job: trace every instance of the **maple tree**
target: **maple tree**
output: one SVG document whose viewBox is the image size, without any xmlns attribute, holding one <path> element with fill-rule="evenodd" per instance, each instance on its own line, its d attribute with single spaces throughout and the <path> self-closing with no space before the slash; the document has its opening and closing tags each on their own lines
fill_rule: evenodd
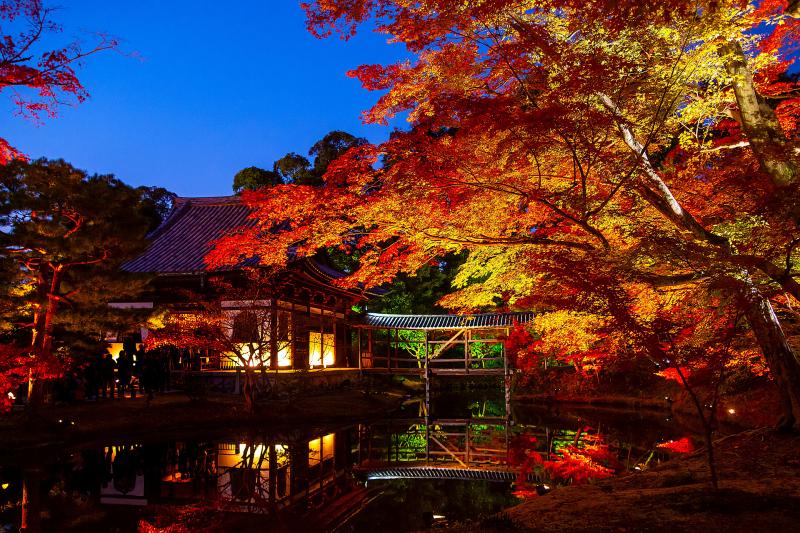
<svg viewBox="0 0 800 533">
<path fill-rule="evenodd" d="M 268 301 L 276 280 L 275 272 L 268 269 L 250 269 L 242 272 L 241 279 L 229 280 L 211 279 L 212 291 L 217 297 L 210 298 L 192 294 L 187 300 L 195 303 L 183 309 L 177 309 L 152 319 L 149 326 L 152 331 L 145 343 L 148 349 L 164 346 L 209 351 L 217 356 L 230 358 L 243 374 L 242 394 L 247 412 L 254 412 L 256 401 L 269 381 L 263 378 L 267 370 L 279 368 L 279 362 L 272 357 L 273 350 L 276 354 L 289 351 L 288 330 L 282 333 L 278 330 L 288 328 L 288 322 L 281 323 Z M 230 302 L 238 303 L 235 307 Z"/>
<path fill-rule="evenodd" d="M 76 69 L 84 58 L 101 51 L 115 48 L 118 44 L 116 40 L 106 35 L 96 34 L 96 42 L 87 46 L 79 41 L 72 41 L 58 48 L 48 48 L 46 36 L 61 33 L 63 28 L 52 19 L 54 9 L 45 5 L 41 0 L 0 0 L 0 91 L 10 97 L 17 110 L 18 115 L 38 121 L 43 117 L 55 117 L 60 106 L 73 102 L 80 103 L 88 97 L 88 92 L 77 77 Z M 5 139 L 0 138 L 0 165 L 24 156 Z"/>
<path fill-rule="evenodd" d="M 636 349 L 660 364 L 667 358 L 652 323 L 659 313 L 653 293 L 685 294 L 682 305 L 693 307 L 691 295 L 725 293 L 719 304 L 742 310 L 781 393 L 782 427 L 792 427 L 800 397 L 800 364 L 775 310 L 779 296 L 800 297 L 797 275 L 797 133 L 798 85 L 789 74 L 800 22 L 782 1 L 666 2 L 644 8 L 640 2 L 496 0 L 472 4 L 442 0 L 410 4 L 388 0 L 320 1 L 305 6 L 311 31 L 322 37 L 336 31 L 347 37 L 369 19 L 377 30 L 406 45 L 413 58 L 394 65 L 364 65 L 351 72 L 368 89 L 384 93 L 363 119 L 377 124 L 404 113 L 411 127 L 381 144 L 353 147 L 328 167 L 325 188 L 283 186 L 242 195 L 254 208 L 255 225 L 220 241 L 209 259 L 221 265 L 256 255 L 266 264 L 284 264 L 288 249 L 302 256 L 326 245 L 358 250 L 360 267 L 342 283 L 373 286 L 419 268 L 450 252 L 470 251 L 454 282 L 458 290 L 440 301 L 450 308 L 467 310 L 501 306 L 587 313 L 608 321 L 604 353 Z M 266 236 L 279 223 L 284 231 Z"/>
<path fill-rule="evenodd" d="M 522 498 L 533 497 L 541 493 L 537 487 L 533 487 L 528 479 L 533 478 L 540 482 L 579 485 L 588 483 L 592 480 L 606 479 L 626 469 L 610 448 L 602 434 L 589 432 L 590 428 L 586 427 L 578 430 L 573 443 L 542 450 L 537 438 L 529 435 L 518 435 L 511 439 L 508 446 L 508 462 L 517 468 L 515 495 Z M 539 485 L 547 491 L 549 487 Z"/>
</svg>

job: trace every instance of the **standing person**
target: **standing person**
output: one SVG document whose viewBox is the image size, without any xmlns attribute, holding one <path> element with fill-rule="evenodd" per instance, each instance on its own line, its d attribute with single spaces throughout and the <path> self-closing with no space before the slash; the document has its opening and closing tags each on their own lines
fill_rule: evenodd
<svg viewBox="0 0 800 533">
<path fill-rule="evenodd" d="M 173 370 L 177 370 L 181 369 L 180 351 L 176 348 L 172 347 L 168 347 L 168 361 L 167 380 L 167 384 L 166 386 L 167 390 L 172 390 L 172 386 L 171 373 Z"/>
<path fill-rule="evenodd" d="M 136 363 L 134 374 L 137 378 L 138 384 L 138 392 L 142 394 L 146 394 L 144 379 L 144 375 L 146 368 L 147 360 L 150 355 L 145 353 L 144 346 L 143 344 L 138 346 L 135 355 Z"/>
<path fill-rule="evenodd" d="M 163 349 L 156 352 L 156 359 L 158 366 L 158 370 L 157 374 L 158 378 L 158 391 L 164 393 L 168 389 L 169 377 L 169 358 Z"/>
<path fill-rule="evenodd" d="M 150 403 L 158 386 L 159 376 L 159 362 L 154 351 L 146 354 L 144 361 L 145 363 L 143 373 L 145 388 L 147 395 L 147 406 Z"/>
<path fill-rule="evenodd" d="M 125 350 L 121 350 L 118 359 L 117 366 L 118 364 L 119 395 L 121 399 L 124 399 L 125 390 L 130 388 L 130 385 L 132 377 L 132 362 L 130 357 Z"/>
<path fill-rule="evenodd" d="M 115 392 L 115 372 L 116 364 L 110 353 L 105 353 L 101 362 L 100 369 L 102 388 L 102 397 L 107 398 L 107 392 L 110 393 L 110 398 L 114 400 Z"/>
<path fill-rule="evenodd" d="M 98 354 L 92 356 L 84 367 L 84 399 L 88 401 L 93 401 L 97 400 L 99 394 L 99 390 L 102 383 L 101 375 L 102 363 L 102 356 Z"/>
</svg>

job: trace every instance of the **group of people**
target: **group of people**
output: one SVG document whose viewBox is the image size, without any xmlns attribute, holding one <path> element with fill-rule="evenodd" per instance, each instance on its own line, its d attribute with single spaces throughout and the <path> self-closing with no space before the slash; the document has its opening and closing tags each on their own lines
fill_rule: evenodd
<svg viewBox="0 0 800 533">
<path fill-rule="evenodd" d="M 145 352 L 140 346 L 138 349 L 121 350 L 115 361 L 110 353 L 98 354 L 91 358 L 84 367 L 85 399 L 90 400 L 104 399 L 125 398 L 126 394 L 135 399 L 138 393 L 146 394 L 148 399 L 152 399 L 156 392 L 163 392 L 170 388 L 169 356 L 159 350 Z"/>
</svg>

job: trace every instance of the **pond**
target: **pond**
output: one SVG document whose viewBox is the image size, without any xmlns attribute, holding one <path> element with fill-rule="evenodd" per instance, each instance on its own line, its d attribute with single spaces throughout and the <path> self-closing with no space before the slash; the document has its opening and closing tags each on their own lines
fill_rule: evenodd
<svg viewBox="0 0 800 533">
<path fill-rule="evenodd" d="M 516 503 L 520 495 L 542 494 L 567 480 L 558 476 L 587 460 L 601 477 L 629 469 L 642 469 L 669 458 L 669 452 L 656 445 L 685 437 L 685 431 L 668 418 L 654 414 L 559 410 L 533 405 L 513 405 L 511 416 L 506 417 L 503 399 L 482 393 L 437 396 L 428 407 L 420 400 L 409 400 L 401 410 L 382 420 L 354 420 L 345 425 L 312 427 L 301 425 L 275 434 L 264 430 L 220 429 L 216 434 L 130 442 L 112 438 L 102 445 L 62 451 L 15 464 L 0 464 L 0 531 L 16 531 L 22 519 L 23 484 L 27 486 L 25 518 L 34 529 L 39 519 L 42 531 L 191 531 L 202 529 L 225 531 L 414 531 L 449 522 L 481 519 Z M 565 475 L 579 478 L 584 471 L 573 470 Z"/>
</svg>

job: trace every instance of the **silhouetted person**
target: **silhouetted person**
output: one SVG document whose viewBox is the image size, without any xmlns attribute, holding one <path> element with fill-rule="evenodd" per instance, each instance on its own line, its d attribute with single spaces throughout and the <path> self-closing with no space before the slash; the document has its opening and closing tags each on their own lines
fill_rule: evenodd
<svg viewBox="0 0 800 533">
<path fill-rule="evenodd" d="M 156 359 L 158 363 L 158 390 L 162 393 L 169 389 L 170 371 L 170 361 L 167 353 L 162 350 L 156 351 Z"/>
<path fill-rule="evenodd" d="M 102 356 L 99 354 L 94 354 L 87 362 L 83 369 L 84 373 L 84 400 L 93 401 L 97 400 L 102 383 Z"/>
<path fill-rule="evenodd" d="M 156 358 L 156 352 L 149 352 L 145 354 L 144 359 L 142 377 L 148 405 L 153 398 L 158 385 L 159 362 Z"/>
<path fill-rule="evenodd" d="M 132 376 L 132 363 L 131 358 L 125 350 L 121 350 L 117 361 L 119 386 L 118 390 L 120 398 L 124 398 L 126 389 L 130 389 L 130 387 Z"/>
<path fill-rule="evenodd" d="M 138 384 L 138 392 L 143 394 L 145 393 L 144 374 L 146 363 L 146 357 L 143 345 L 140 345 L 136 350 L 135 355 L 135 359 L 133 375 L 136 376 Z"/>
<path fill-rule="evenodd" d="M 100 371 L 102 383 L 102 397 L 106 398 L 108 393 L 111 399 L 114 399 L 115 393 L 115 369 L 117 365 L 112 357 L 110 353 L 105 353 L 101 362 Z"/>
</svg>

